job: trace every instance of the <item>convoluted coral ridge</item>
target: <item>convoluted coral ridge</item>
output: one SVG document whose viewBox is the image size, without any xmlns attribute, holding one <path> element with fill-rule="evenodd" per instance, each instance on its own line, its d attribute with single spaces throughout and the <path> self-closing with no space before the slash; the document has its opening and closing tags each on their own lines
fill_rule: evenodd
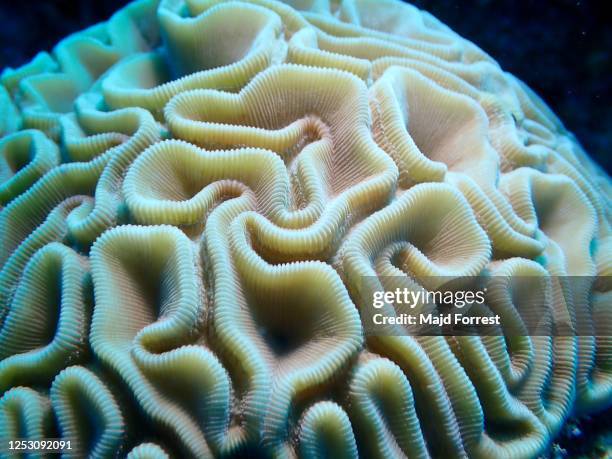
<svg viewBox="0 0 612 459">
<path fill-rule="evenodd" d="M 0 79 L 0 438 L 60 438 L 73 441 L 65 456 L 152 458 L 183 457 L 430 457 L 527 458 L 544 454 L 569 417 L 589 414 L 612 405 L 612 333 L 609 327 L 612 301 L 611 182 L 540 99 L 490 57 L 426 13 L 394 0 L 252 0 L 137 0 L 105 22 L 69 37 L 20 68 L 4 70 Z M 523 276 L 581 276 L 587 280 L 563 297 L 588 302 L 594 331 L 589 336 L 487 337 L 414 337 L 401 332 L 375 337 L 363 331 L 360 279 L 393 277 L 428 289 L 432 278 L 486 274 L 497 280 Z M 533 293 L 501 280 L 491 284 L 486 302 L 493 309 L 510 311 Z M 553 303 L 563 294 L 550 288 L 542 293 Z M 552 324 L 562 312 L 552 307 Z"/>
</svg>

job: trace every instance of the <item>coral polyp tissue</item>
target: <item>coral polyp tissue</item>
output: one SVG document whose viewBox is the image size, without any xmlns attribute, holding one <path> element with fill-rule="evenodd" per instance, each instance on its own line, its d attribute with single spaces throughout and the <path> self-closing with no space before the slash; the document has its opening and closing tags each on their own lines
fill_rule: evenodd
<svg viewBox="0 0 612 459">
<path fill-rule="evenodd" d="M 0 78 L 0 435 L 1 439 L 60 438 L 72 441 L 68 456 L 153 458 L 178 457 L 535 457 L 546 452 L 569 418 L 605 410 L 612 402 L 611 330 L 606 328 L 612 310 L 611 183 L 539 97 L 482 51 L 426 13 L 394 0 L 293 1 L 145 0 L 132 3 L 103 23 L 70 36 L 19 69 L 5 69 Z M 360 294 L 361 278 L 405 277 L 418 286 L 433 276 L 457 278 L 485 274 L 511 279 L 515 276 L 572 276 L 590 279 L 569 295 L 587 300 L 594 328 L 590 336 L 458 337 L 367 334 L 359 312 L 369 306 Z M 486 298 L 489 304 L 528 294 L 507 283 Z"/>
</svg>

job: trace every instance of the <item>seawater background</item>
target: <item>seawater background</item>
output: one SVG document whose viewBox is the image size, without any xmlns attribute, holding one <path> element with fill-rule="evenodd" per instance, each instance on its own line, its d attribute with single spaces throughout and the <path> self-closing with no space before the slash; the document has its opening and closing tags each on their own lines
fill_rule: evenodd
<svg viewBox="0 0 612 459">
<path fill-rule="evenodd" d="M 411 0 L 412 4 L 431 13 L 462 36 L 471 40 L 497 60 L 503 69 L 517 76 L 541 96 L 559 117 L 568 129 L 573 132 L 586 150 L 608 173 L 612 175 L 612 32 L 612 10 L 607 0 Z"/>
<path fill-rule="evenodd" d="M 612 10 L 605 0 L 410 0 L 412 4 L 430 12 L 463 36 L 473 41 L 497 60 L 503 68 L 521 78 L 545 100 L 563 121 L 568 129 L 574 132 L 587 151 L 611 176 L 612 173 L 612 81 Z M 41 50 L 49 50 L 64 36 L 107 18 L 116 10 L 126 4 L 128 0 L 0 0 L 0 68 L 21 66 Z"/>
<path fill-rule="evenodd" d="M 496 59 L 504 69 L 521 78 L 545 100 L 563 121 L 568 129 L 574 132 L 589 154 L 612 175 L 612 73 L 612 11 L 604 0 L 411 0 L 412 4 L 428 11 L 466 38 L 470 39 Z M 38 51 L 51 49 L 61 39 L 69 34 L 106 19 L 116 10 L 129 2 L 125 0 L 0 0 L 0 71 L 5 67 L 17 67 L 29 61 Z M 606 457 L 604 450 L 612 447 L 612 411 L 608 411 L 589 418 L 570 421 L 557 441 L 557 449 L 552 452 L 552 457 Z"/>
</svg>

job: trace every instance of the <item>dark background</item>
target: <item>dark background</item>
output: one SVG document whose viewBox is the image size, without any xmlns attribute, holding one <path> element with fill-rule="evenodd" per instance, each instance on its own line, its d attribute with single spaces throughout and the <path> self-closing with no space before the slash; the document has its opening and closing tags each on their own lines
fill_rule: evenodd
<svg viewBox="0 0 612 459">
<path fill-rule="evenodd" d="M 413 4 L 430 12 L 463 36 L 473 41 L 498 61 L 502 67 L 522 79 L 546 101 L 562 120 L 568 129 L 574 132 L 587 151 L 611 174 L 612 162 L 609 147 L 612 137 L 612 16 L 604 7 L 607 1 L 587 0 L 411 0 Z M 107 18 L 127 0 L 0 0 L 0 69 L 6 66 L 16 67 L 25 63 L 40 50 L 50 50 L 56 42 L 70 33 Z"/>
</svg>

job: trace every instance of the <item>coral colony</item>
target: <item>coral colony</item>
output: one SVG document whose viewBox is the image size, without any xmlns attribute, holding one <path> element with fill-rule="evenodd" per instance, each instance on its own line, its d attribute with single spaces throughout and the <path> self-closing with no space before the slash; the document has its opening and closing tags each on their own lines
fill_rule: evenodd
<svg viewBox="0 0 612 459">
<path fill-rule="evenodd" d="M 117 12 L 110 20 L 70 36 L 19 69 L 5 69 L 0 79 L 0 430 L 2 454 L 55 449 L 69 456 L 152 458 L 175 457 L 429 457 L 528 458 L 546 453 L 568 419 L 607 409 L 612 401 L 612 282 L 612 241 L 610 229 L 611 179 L 595 165 L 545 104 L 516 78 L 502 71 L 493 59 L 428 14 L 394 0 L 299 1 L 140 0 Z M 413 335 L 400 332 L 366 333 L 363 311 L 401 312 L 402 305 L 384 292 L 388 277 L 433 292 L 432 277 L 459 278 L 484 275 L 497 278 L 572 276 L 588 280 L 563 290 L 565 310 L 573 318 L 575 303 L 587 301 L 593 330 L 589 335 L 504 337 L 476 336 Z M 478 307 L 509 312 L 531 293 L 522 284 L 506 282 L 482 291 Z M 559 288 L 545 285 L 552 327 L 560 314 Z M 378 286 L 376 309 L 362 287 L 365 277 Z"/>
</svg>

